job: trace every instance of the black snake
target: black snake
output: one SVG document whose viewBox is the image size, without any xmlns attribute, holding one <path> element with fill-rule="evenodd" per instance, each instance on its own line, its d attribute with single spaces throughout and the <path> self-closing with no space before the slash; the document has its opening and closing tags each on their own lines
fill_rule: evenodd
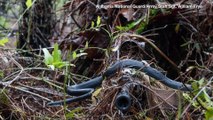
<svg viewBox="0 0 213 120">
<path fill-rule="evenodd" d="M 143 72 L 154 79 L 159 81 L 165 85 L 171 88 L 180 90 L 185 91 L 192 91 L 192 87 L 190 85 L 181 83 L 182 82 L 178 82 L 169 78 L 156 69 L 149 66 L 143 62 L 142 62 L 135 60 L 129 59 L 125 59 L 116 62 L 106 70 L 103 74 L 99 76 L 82 83 L 70 86 L 68 86 L 66 90 L 67 94 L 72 95 L 70 96 L 75 96 L 77 97 L 69 98 L 64 100 L 58 101 L 49 102 L 47 105 L 52 106 L 57 106 L 67 104 L 74 102 L 80 101 L 85 99 L 91 97 L 91 96 L 93 92 L 96 87 L 101 86 L 103 80 L 116 74 L 116 72 L 124 68 L 133 68 L 137 70 L 139 70 Z"/>
</svg>

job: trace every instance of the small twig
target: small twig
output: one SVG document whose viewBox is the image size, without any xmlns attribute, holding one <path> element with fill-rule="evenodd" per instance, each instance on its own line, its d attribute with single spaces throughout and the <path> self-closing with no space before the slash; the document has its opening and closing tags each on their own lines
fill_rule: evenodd
<svg viewBox="0 0 213 120">
<path fill-rule="evenodd" d="M 0 85 L 14 89 L 27 93 L 35 96 L 43 99 L 49 102 L 51 101 L 51 100 L 38 94 L 25 90 L 25 89 L 14 86 L 11 85 L 0 81 Z"/>
<path fill-rule="evenodd" d="M 8 79 L 14 75 L 21 72 L 20 71 L 19 69 L 18 71 L 16 71 L 5 77 L 0 81 L 3 81 L 4 82 Z"/>
<path fill-rule="evenodd" d="M 37 67 L 33 67 L 31 68 L 24 68 L 23 71 L 36 70 L 50 71 L 54 71 L 52 70 L 47 68 Z M 3 83 L 5 81 L 14 75 L 18 73 L 20 73 L 21 70 L 16 71 L 14 72 L 2 79 Z"/>
<path fill-rule="evenodd" d="M 18 79 L 21 74 L 22 74 L 24 69 L 23 68 L 12 56 L 11 59 L 16 65 L 17 66 L 21 69 L 17 76 L 12 80 L 11 81 L 7 81 L 6 84 L 9 85 L 11 84 Z M 2 89 L 4 89 L 8 86 L 6 86 Z"/>
<path fill-rule="evenodd" d="M 65 95 L 64 94 L 60 92 L 53 90 L 55 91 L 50 91 L 50 89 L 46 88 L 38 88 L 29 86 L 22 84 L 18 84 L 26 88 L 31 89 L 36 91 L 45 93 L 54 95 L 61 96 L 61 97 Z"/>
<path fill-rule="evenodd" d="M 30 76 L 31 79 L 40 80 L 45 82 L 53 86 L 62 90 L 64 89 L 64 88 L 57 85 L 53 83 L 49 80 L 47 80 L 43 78 L 41 78 L 35 77 L 29 74 L 26 75 Z"/>
<path fill-rule="evenodd" d="M 150 29 L 141 33 L 142 34 L 143 34 L 154 31 L 161 30 L 167 28 L 168 25 L 164 25 L 166 26 L 156 28 Z"/>
<path fill-rule="evenodd" d="M 21 103 L 25 105 L 27 108 L 33 112 L 34 112 L 36 111 L 31 108 L 30 107 L 26 102 L 26 101 L 22 96 L 22 100 Z"/>
</svg>

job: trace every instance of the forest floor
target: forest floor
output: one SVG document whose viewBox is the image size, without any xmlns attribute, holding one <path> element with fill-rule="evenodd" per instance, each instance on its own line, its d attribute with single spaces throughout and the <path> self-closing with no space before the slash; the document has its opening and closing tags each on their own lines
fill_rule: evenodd
<svg viewBox="0 0 213 120">
<path fill-rule="evenodd" d="M 150 1 L 132 0 L 119 1 L 111 0 L 106 1 L 96 0 L 63 0 L 52 2 L 40 0 L 24 5 L 13 0 L 8 1 L 5 14 L 3 14 L 3 2 L 1 2 L 0 17 L 0 119 L 91 119 L 108 119 L 112 120 L 129 119 L 144 119 L 148 120 L 153 119 L 200 119 L 213 120 L 213 114 L 212 83 L 213 75 L 213 4 L 211 0 L 170 0 L 161 2 L 157 0 Z M 48 103 L 59 100 L 64 100 L 71 97 L 77 98 L 67 94 L 67 87 L 84 82 L 101 75 L 113 64 L 124 59 L 129 59 L 146 62 L 146 65 L 156 69 L 169 78 L 178 82 L 191 85 L 194 91 L 184 91 L 173 89 L 169 86 L 166 86 L 154 78 L 149 76 L 144 72 L 130 68 L 117 71 L 115 75 L 105 78 L 103 82 L 94 90 L 89 98 L 76 101 L 69 104 L 57 106 L 49 106 Z M 117 106 L 121 105 L 126 105 L 128 101 L 121 101 L 117 103 L 117 99 L 123 89 L 128 89 L 128 93 L 131 98 L 131 104 L 127 110 L 123 111 Z M 126 87 L 129 82 L 132 86 Z M 25 9 L 19 11 L 22 7 Z"/>
</svg>

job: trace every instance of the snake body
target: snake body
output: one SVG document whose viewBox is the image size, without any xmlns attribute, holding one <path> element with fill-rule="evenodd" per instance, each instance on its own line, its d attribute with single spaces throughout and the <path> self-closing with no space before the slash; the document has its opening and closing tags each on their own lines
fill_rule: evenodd
<svg viewBox="0 0 213 120">
<path fill-rule="evenodd" d="M 159 81 L 165 85 L 171 88 L 180 90 L 185 91 L 192 91 L 192 87 L 190 85 L 184 84 L 180 82 L 173 80 L 169 78 L 156 69 L 151 67 L 151 66 L 146 65 L 145 63 L 140 61 L 129 59 L 125 59 L 116 62 L 106 70 L 103 74 L 99 76 L 82 83 L 70 86 L 68 86 L 66 91 L 69 95 L 76 96 L 78 97 L 69 98 L 61 101 L 52 102 L 48 103 L 48 105 L 53 106 L 55 106 L 67 104 L 74 102 L 83 100 L 87 98 L 91 97 L 91 96 L 93 92 L 96 87 L 101 86 L 103 80 L 116 74 L 116 72 L 124 68 L 133 68 L 137 70 L 139 70 L 143 72 L 154 79 Z"/>
</svg>

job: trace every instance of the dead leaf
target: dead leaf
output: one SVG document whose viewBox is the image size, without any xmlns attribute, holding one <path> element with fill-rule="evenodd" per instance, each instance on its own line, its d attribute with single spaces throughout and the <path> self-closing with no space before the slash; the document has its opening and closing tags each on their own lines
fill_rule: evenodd
<svg viewBox="0 0 213 120">
<path fill-rule="evenodd" d="M 134 9 L 130 8 L 126 9 L 128 8 L 123 8 L 123 10 L 122 8 L 120 12 L 127 20 L 128 21 L 134 20 L 133 19 L 134 13 Z"/>
</svg>

